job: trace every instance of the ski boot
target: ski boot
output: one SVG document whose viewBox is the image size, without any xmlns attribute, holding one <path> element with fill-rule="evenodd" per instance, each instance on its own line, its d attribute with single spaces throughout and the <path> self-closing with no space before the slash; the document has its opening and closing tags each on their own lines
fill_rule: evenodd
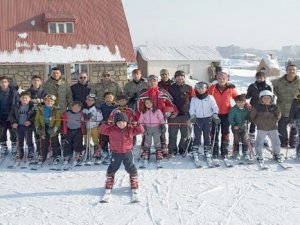
<svg viewBox="0 0 300 225">
<path fill-rule="evenodd" d="M 282 162 L 282 158 L 280 154 L 274 154 L 273 159 L 278 162 L 281 163 Z"/>
<path fill-rule="evenodd" d="M 101 151 L 99 148 L 99 146 L 94 146 L 94 153 L 93 158 L 94 156 L 94 162 L 96 165 L 100 165 L 102 162 L 103 161 Z"/>
<path fill-rule="evenodd" d="M 259 163 L 262 163 L 264 161 L 262 155 L 257 155 L 256 158 Z"/>
<path fill-rule="evenodd" d="M 247 161 L 251 160 L 250 159 L 248 152 L 243 152 L 241 159 L 242 160 Z"/>
<path fill-rule="evenodd" d="M 240 149 L 236 148 L 238 149 L 234 149 L 232 153 L 231 159 L 235 160 L 239 160 L 240 158 L 239 151 L 238 150 Z"/>
<path fill-rule="evenodd" d="M 0 143 L 0 157 L 3 158 L 7 156 L 8 154 L 8 149 L 6 143 L 2 142 L 4 143 Z"/>
<path fill-rule="evenodd" d="M 60 162 L 61 159 L 58 155 L 57 157 L 53 159 L 53 166 L 57 166 Z"/>
</svg>

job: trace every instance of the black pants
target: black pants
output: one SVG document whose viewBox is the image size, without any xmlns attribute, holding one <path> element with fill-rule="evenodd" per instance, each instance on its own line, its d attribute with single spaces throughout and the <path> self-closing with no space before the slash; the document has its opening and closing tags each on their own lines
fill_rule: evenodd
<svg viewBox="0 0 300 225">
<path fill-rule="evenodd" d="M 240 141 L 242 144 L 242 152 L 247 152 L 248 148 L 248 136 L 247 127 L 243 127 L 245 128 L 240 128 L 237 130 L 232 129 L 232 130 L 234 137 L 233 149 L 235 152 L 239 152 L 239 147 Z"/>
<path fill-rule="evenodd" d="M 7 139 L 7 130 L 9 130 L 10 134 L 10 139 L 12 143 L 16 143 L 16 136 L 17 136 L 16 132 L 12 129 L 11 124 L 9 121 L 4 120 L 0 120 L 0 128 L 1 126 L 0 133 L 0 143 L 6 143 Z"/>
<path fill-rule="evenodd" d="M 67 156 L 72 156 L 74 151 L 76 152 L 80 152 L 81 153 L 83 148 L 82 144 L 83 140 L 83 136 L 81 130 L 81 128 L 77 129 L 68 129 L 64 146 L 64 149 L 63 153 L 64 157 Z"/>
<path fill-rule="evenodd" d="M 135 165 L 134 164 L 133 155 L 132 151 L 131 151 L 124 153 L 116 153 L 112 151 L 112 155 L 111 162 L 107 170 L 107 174 L 110 176 L 112 176 L 117 172 L 120 167 L 122 162 L 123 162 L 125 169 L 129 174 L 137 174 L 137 169 Z"/>
<path fill-rule="evenodd" d="M 18 132 L 18 151 L 24 152 L 24 139 L 28 148 L 28 153 L 33 153 L 34 151 L 33 141 L 32 136 L 32 129 L 22 125 L 19 125 L 17 130 Z"/>
<path fill-rule="evenodd" d="M 47 157 L 48 152 L 52 150 L 52 157 L 55 158 L 60 156 L 61 154 L 61 146 L 59 141 L 58 136 L 50 137 L 50 136 L 47 131 L 49 128 L 50 127 L 46 125 L 45 131 L 46 129 L 46 135 L 42 138 L 41 136 L 40 141 L 40 150 L 39 154 L 42 158 L 43 161 L 45 161 Z"/>
<path fill-rule="evenodd" d="M 278 122 L 278 131 L 281 144 L 282 145 L 287 146 L 288 144 L 291 146 L 296 146 L 297 130 L 295 127 L 291 127 L 290 130 L 290 134 L 288 138 L 288 133 L 287 129 L 289 122 L 289 121 L 288 117 L 281 117 L 281 118 Z"/>
<path fill-rule="evenodd" d="M 230 142 L 229 138 L 230 130 L 229 131 L 230 125 L 228 121 L 228 114 L 219 114 L 219 118 L 221 119 L 221 124 L 218 125 L 212 124 L 211 137 L 211 142 L 214 143 L 213 150 L 213 155 L 218 156 L 219 154 L 219 147 L 221 147 L 221 155 L 226 155 L 228 154 L 229 140 Z M 220 127 L 221 129 L 221 146 L 219 146 L 219 139 Z M 214 137 L 214 132 L 217 135 L 215 136 Z M 216 127 L 217 127 L 217 131 L 215 132 Z"/>
<path fill-rule="evenodd" d="M 100 137 L 100 142 L 101 148 L 104 149 L 102 150 L 106 152 L 108 151 L 109 137 L 109 136 L 101 134 Z"/>
<path fill-rule="evenodd" d="M 211 121 L 211 117 L 207 117 L 205 118 L 197 118 L 197 120 L 195 124 L 194 125 L 194 138 L 193 145 L 195 146 L 199 146 L 201 143 L 201 137 L 203 132 L 204 146 L 210 146 L 210 139 Z"/>
</svg>

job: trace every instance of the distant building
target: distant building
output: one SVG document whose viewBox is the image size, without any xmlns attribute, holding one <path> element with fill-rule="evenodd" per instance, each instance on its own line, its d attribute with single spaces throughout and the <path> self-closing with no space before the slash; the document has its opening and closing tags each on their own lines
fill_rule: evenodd
<svg viewBox="0 0 300 225">
<path fill-rule="evenodd" d="M 163 68 L 168 69 L 171 76 L 178 70 L 183 70 L 190 78 L 205 81 L 209 81 L 209 76 L 208 72 L 210 67 L 212 63 L 219 65 L 223 58 L 214 48 L 208 47 L 193 46 L 185 47 L 172 47 L 142 46 L 137 48 L 137 59 L 138 67 L 141 71 L 144 77 L 150 74 L 159 75 L 159 71 Z"/>
<path fill-rule="evenodd" d="M 281 74 L 281 70 L 278 62 L 276 58 L 271 54 L 267 54 L 263 55 L 262 59 L 259 64 L 257 68 L 257 71 L 261 71 L 265 73 L 267 77 L 268 76 L 280 76 Z"/>
<path fill-rule="evenodd" d="M 83 0 L 79 1 L 69 0 L 38 0 L 34 1 L 6 0 L 0 0 L 1 13 L 0 30 L 0 76 L 7 75 L 11 77 L 24 88 L 28 88 L 32 75 L 39 75 L 48 80 L 49 71 L 55 66 L 60 68 L 64 78 L 69 84 L 77 79 L 78 73 L 87 71 L 92 81 L 97 81 L 98 75 L 105 71 L 110 71 L 112 78 L 122 86 L 127 80 L 127 63 L 136 61 L 128 26 L 121 0 Z"/>
<path fill-rule="evenodd" d="M 219 47 L 219 46 L 216 48 L 219 53 L 220 53 L 222 57 L 226 58 L 230 58 L 230 56 L 240 54 L 241 50 L 242 49 L 238 46 L 231 45 L 229 46 L 223 47 Z"/>
</svg>

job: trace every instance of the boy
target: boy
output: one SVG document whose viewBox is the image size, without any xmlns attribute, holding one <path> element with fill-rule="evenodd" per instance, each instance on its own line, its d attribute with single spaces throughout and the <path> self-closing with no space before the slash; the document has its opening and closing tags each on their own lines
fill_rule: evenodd
<svg viewBox="0 0 300 225">
<path fill-rule="evenodd" d="M 109 198 L 114 182 L 114 177 L 122 162 L 124 163 L 125 169 L 129 174 L 130 178 L 130 182 L 133 195 L 136 197 L 138 186 L 137 169 L 133 161 L 133 155 L 132 151 L 133 145 L 133 137 L 144 132 L 144 129 L 142 125 L 135 122 L 132 126 L 128 126 L 128 120 L 127 116 L 123 113 L 117 112 L 114 117 L 114 124 L 104 124 L 100 125 L 100 131 L 101 135 L 107 135 L 110 139 L 115 141 L 110 143 L 110 149 L 112 153 L 112 158 L 106 174 L 107 177 L 105 185 L 106 193 L 102 199 L 102 201 L 109 202 Z M 137 201 L 136 199 L 132 199 L 133 201 Z"/>
<path fill-rule="evenodd" d="M 13 88 L 9 88 L 9 78 L 5 76 L 1 76 L 3 77 L 0 77 L 0 137 L 1 157 L 5 157 L 8 153 L 7 144 L 7 130 L 9 130 L 10 134 L 10 138 L 12 145 L 11 155 L 16 155 L 17 151 L 16 141 L 16 134 L 17 133 L 12 130 L 11 124 L 8 119 L 10 113 L 13 107 L 13 106 L 18 105 L 19 99 L 19 95 L 17 91 Z"/>
<path fill-rule="evenodd" d="M 77 152 L 76 153 L 75 157 L 75 161 L 81 161 L 82 148 L 83 137 L 82 132 L 83 128 L 82 123 L 83 125 L 83 115 L 81 111 L 82 107 L 82 103 L 79 101 L 74 101 L 72 104 L 71 110 L 67 110 L 67 111 L 63 113 L 62 126 L 62 141 L 64 149 L 63 153 L 64 157 L 64 164 L 67 164 L 70 160 L 73 155 L 73 151 Z"/>
<path fill-rule="evenodd" d="M 282 161 L 280 153 L 280 141 L 277 129 L 277 124 L 281 116 L 281 113 L 277 105 L 272 103 L 273 99 L 273 94 L 270 90 L 265 90 L 260 92 L 259 96 L 260 102 L 259 104 L 251 108 L 250 113 L 250 121 L 254 123 L 257 127 L 257 136 L 255 144 L 255 148 L 257 156 L 257 160 L 260 162 L 263 162 L 262 151 L 265 137 L 268 136 L 271 141 L 273 152 L 274 159 L 279 162 Z"/>
<path fill-rule="evenodd" d="M 83 109 L 83 114 L 85 125 L 85 130 L 86 128 L 85 135 L 84 140 L 85 140 L 87 160 L 89 160 L 90 139 L 93 139 L 92 140 L 94 144 L 94 156 L 95 160 L 100 160 L 101 158 L 101 148 L 99 144 L 98 131 L 98 127 L 103 118 L 101 111 L 97 110 L 96 105 L 95 107 L 96 99 L 97 99 L 95 94 L 89 94 L 86 98 L 86 108 Z M 77 163 L 80 163 L 81 158 L 77 158 Z"/>
<path fill-rule="evenodd" d="M 236 96 L 235 100 L 236 104 L 235 106 L 231 108 L 228 116 L 228 120 L 231 126 L 231 127 L 234 137 L 233 149 L 232 156 L 233 159 L 239 159 L 239 145 L 241 140 L 242 146 L 242 160 L 249 160 L 248 147 L 248 140 L 247 123 L 249 112 L 249 111 L 245 106 L 246 102 L 246 98 L 244 94 Z"/>
<path fill-rule="evenodd" d="M 48 148 L 52 149 L 53 164 L 56 165 L 60 162 L 60 143 L 58 137 L 60 131 L 61 123 L 61 111 L 58 107 L 54 106 L 56 99 L 54 95 L 49 94 L 45 96 L 44 101 L 45 105 L 39 106 L 36 112 L 35 123 L 36 132 L 40 137 L 40 151 L 38 152 L 39 156 L 39 164 L 42 164 L 46 160 L 48 152 Z"/>
<path fill-rule="evenodd" d="M 35 113 L 33 104 L 31 102 L 30 104 L 31 98 L 31 96 L 29 92 L 22 92 L 20 95 L 20 100 L 21 104 L 19 106 L 13 107 L 13 108 L 9 117 L 9 121 L 11 122 L 12 126 L 12 128 L 17 130 L 18 147 L 17 145 L 18 151 L 17 160 L 19 161 L 23 159 L 24 153 L 24 139 L 25 139 L 28 150 L 27 158 L 32 159 L 33 159 L 34 155 L 34 148 L 32 136 Z"/>
</svg>

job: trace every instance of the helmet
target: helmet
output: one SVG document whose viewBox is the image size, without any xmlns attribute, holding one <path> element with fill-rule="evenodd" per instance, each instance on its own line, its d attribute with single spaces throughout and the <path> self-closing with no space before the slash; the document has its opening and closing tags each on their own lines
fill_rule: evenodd
<svg viewBox="0 0 300 225">
<path fill-rule="evenodd" d="M 199 81 L 201 82 L 196 83 L 194 88 L 197 89 L 201 89 L 206 88 L 207 89 L 208 88 L 208 84 L 205 82 Z"/>
<path fill-rule="evenodd" d="M 272 98 L 273 97 L 273 93 L 272 92 L 268 90 L 263 90 L 265 91 L 261 91 L 259 94 L 259 98 L 260 98 L 264 96 L 270 96 Z"/>
</svg>

